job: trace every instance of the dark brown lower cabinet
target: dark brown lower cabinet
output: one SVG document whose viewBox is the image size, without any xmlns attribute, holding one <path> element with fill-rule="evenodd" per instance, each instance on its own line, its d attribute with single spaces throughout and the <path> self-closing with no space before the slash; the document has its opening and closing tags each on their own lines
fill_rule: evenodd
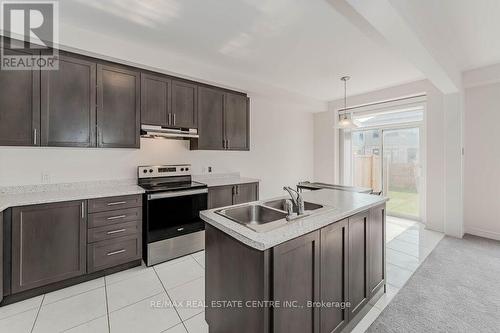
<svg viewBox="0 0 500 333">
<path fill-rule="evenodd" d="M 208 209 L 211 209 L 249 202 L 258 200 L 259 196 L 259 183 L 246 183 L 248 184 L 243 184 L 222 186 L 210 187 L 208 194 Z"/>
<path fill-rule="evenodd" d="M 234 204 L 239 204 L 258 200 L 258 188 L 259 184 L 257 183 L 251 183 L 247 184 L 243 184 L 235 185 L 234 196 Z"/>
<path fill-rule="evenodd" d="M 368 282 L 369 276 L 369 258 L 373 258 L 379 266 L 372 271 L 374 278 L 373 283 L 383 287 L 385 283 L 385 278 L 381 279 L 380 270 L 385 271 L 385 252 L 379 250 L 384 237 L 380 227 L 384 224 L 385 204 L 340 221 L 332 223 L 319 230 L 296 238 L 263 251 L 252 248 L 210 225 L 206 225 L 205 238 L 206 272 L 205 277 L 206 305 L 205 317 L 209 327 L 209 332 L 262 332 L 266 333 L 313 332 L 329 333 L 347 330 L 361 319 L 369 300 L 374 303 L 383 290 L 370 294 Z M 233 301 L 229 305 L 223 301 Z M 372 249 L 377 253 L 370 255 Z M 273 306 L 268 302 L 275 302 Z"/>
<path fill-rule="evenodd" d="M 62 203 L 26 206 L 13 208 L 12 213 L 12 278 L 11 285 L 12 293 L 15 293 L 82 275 L 86 273 L 86 252 L 87 244 L 86 240 L 87 226 L 85 201 L 72 201 Z"/>
<path fill-rule="evenodd" d="M 3 241 L 4 237 L 3 228 L 4 230 L 3 223 L 3 211 L 0 211 L 0 302 L 2 301 L 3 297 L 3 273 L 4 275 L 3 268 L 3 262 L 4 264 L 3 257 L 3 248 L 4 244 Z"/>
<path fill-rule="evenodd" d="M 317 231 L 279 245 L 273 248 L 273 299 L 284 306 L 273 308 L 273 332 L 280 333 L 308 333 L 319 332 L 319 309 L 309 305 L 320 300 L 320 250 L 319 239 L 320 235 Z"/>
<path fill-rule="evenodd" d="M 370 295 L 375 294 L 384 285 L 386 273 L 385 268 L 385 206 L 379 206 L 370 210 L 368 231 L 369 230 L 368 248 L 369 266 L 369 274 L 368 278 Z"/>
<path fill-rule="evenodd" d="M 344 328 L 348 321 L 348 309 L 344 306 L 348 301 L 348 224 L 348 220 L 343 220 L 328 226 L 321 229 L 321 300 L 332 302 L 332 306 L 321 308 L 320 316 L 321 328 L 321 333 L 328 333 L 339 332 Z"/>
<path fill-rule="evenodd" d="M 349 313 L 350 318 L 354 317 L 363 307 L 367 303 L 369 295 L 368 288 L 368 270 L 367 247 L 367 238 L 368 222 L 369 212 L 363 212 L 348 218 L 349 238 L 349 261 L 348 265 L 349 269 L 348 273 L 349 289 L 349 300 L 350 304 Z"/>
</svg>

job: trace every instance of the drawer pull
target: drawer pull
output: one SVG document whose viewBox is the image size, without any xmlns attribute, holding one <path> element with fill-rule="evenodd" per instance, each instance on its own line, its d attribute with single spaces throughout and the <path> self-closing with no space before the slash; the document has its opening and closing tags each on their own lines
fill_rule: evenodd
<svg viewBox="0 0 500 333">
<path fill-rule="evenodd" d="M 177 231 L 183 231 L 185 229 L 181 227 L 182 228 L 178 228 Z"/>
<path fill-rule="evenodd" d="M 110 256 L 122 253 L 126 251 L 125 249 L 123 249 L 116 251 L 107 253 L 107 256 Z"/>
<path fill-rule="evenodd" d="M 119 233 L 126 231 L 126 229 L 117 229 L 119 230 L 108 231 L 107 234 L 109 235 Z"/>
<path fill-rule="evenodd" d="M 107 220 L 112 220 L 124 218 L 127 216 L 125 215 L 118 215 L 120 216 L 116 216 L 108 217 Z"/>
<path fill-rule="evenodd" d="M 126 204 L 128 202 L 124 201 L 120 201 L 118 202 L 112 202 L 107 204 L 107 206 L 111 206 L 118 205 Z"/>
</svg>

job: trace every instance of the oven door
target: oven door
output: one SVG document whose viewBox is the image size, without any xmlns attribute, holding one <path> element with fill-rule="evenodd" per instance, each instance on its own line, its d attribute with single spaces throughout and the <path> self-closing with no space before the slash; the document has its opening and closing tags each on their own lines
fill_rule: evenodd
<svg viewBox="0 0 500 333">
<path fill-rule="evenodd" d="M 155 193 L 147 195 L 146 219 L 147 223 L 147 243 L 150 243 L 190 233 L 197 231 L 204 230 L 204 223 L 199 216 L 199 212 L 207 209 L 207 204 L 208 188 L 202 188 L 200 189 L 186 190 L 169 192 Z"/>
</svg>

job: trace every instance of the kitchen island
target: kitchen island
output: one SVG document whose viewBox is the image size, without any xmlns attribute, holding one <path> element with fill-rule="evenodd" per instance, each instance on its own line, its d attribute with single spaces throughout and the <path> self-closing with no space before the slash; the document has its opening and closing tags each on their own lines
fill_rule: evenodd
<svg viewBox="0 0 500 333">
<path fill-rule="evenodd" d="M 385 291 L 386 276 L 385 269 L 385 206 L 386 198 L 367 194 L 325 189 L 302 194 L 306 204 L 306 216 L 289 222 L 283 217 L 287 214 L 275 206 L 277 199 L 204 211 L 199 214 L 206 223 L 206 273 L 205 277 L 206 307 L 205 317 L 211 333 L 226 332 L 332 332 L 349 331 L 368 311 L 372 305 Z M 259 218 L 268 218 L 262 225 L 246 225 L 237 219 L 226 217 L 239 210 L 251 212 Z M 240 214 L 240 218 L 249 218 L 244 214 Z M 308 206 L 315 210 L 307 211 Z"/>
</svg>

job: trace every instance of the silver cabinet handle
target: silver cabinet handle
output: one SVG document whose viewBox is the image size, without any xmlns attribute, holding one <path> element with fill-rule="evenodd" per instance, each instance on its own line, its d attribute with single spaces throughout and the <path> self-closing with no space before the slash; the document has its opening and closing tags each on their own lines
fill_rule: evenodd
<svg viewBox="0 0 500 333">
<path fill-rule="evenodd" d="M 177 231 L 182 231 L 185 229 L 182 227 L 180 228 L 178 228 Z"/>
<path fill-rule="evenodd" d="M 122 253 L 126 251 L 125 249 L 123 249 L 116 251 L 107 253 L 107 256 L 110 256 Z"/>
<path fill-rule="evenodd" d="M 127 216 L 125 215 L 118 215 L 120 216 L 116 216 L 108 217 L 107 220 L 112 220 L 124 218 Z"/>
<path fill-rule="evenodd" d="M 172 120 L 171 122 L 172 116 L 171 118 L 172 114 L 170 113 L 168 113 L 168 122 L 167 120 L 168 125 L 171 125 Z"/>
<path fill-rule="evenodd" d="M 85 202 L 82 201 L 81 206 L 81 216 L 83 220 L 85 217 Z"/>
<path fill-rule="evenodd" d="M 174 112 L 173 117 L 173 125 L 177 124 L 176 123 L 176 115 Z"/>
<path fill-rule="evenodd" d="M 123 232 L 127 230 L 125 229 L 117 229 L 119 230 L 108 231 L 107 234 L 110 235 Z"/>
<path fill-rule="evenodd" d="M 120 201 L 118 202 L 112 202 L 107 204 L 107 206 L 111 206 L 118 205 L 126 204 L 128 202 L 124 201 Z"/>
<path fill-rule="evenodd" d="M 229 142 L 230 142 L 228 138 L 226 141 L 226 149 L 230 149 L 230 145 Z"/>
<path fill-rule="evenodd" d="M 33 132 L 34 132 L 34 145 L 37 145 L 37 129 L 35 128 Z"/>
</svg>

